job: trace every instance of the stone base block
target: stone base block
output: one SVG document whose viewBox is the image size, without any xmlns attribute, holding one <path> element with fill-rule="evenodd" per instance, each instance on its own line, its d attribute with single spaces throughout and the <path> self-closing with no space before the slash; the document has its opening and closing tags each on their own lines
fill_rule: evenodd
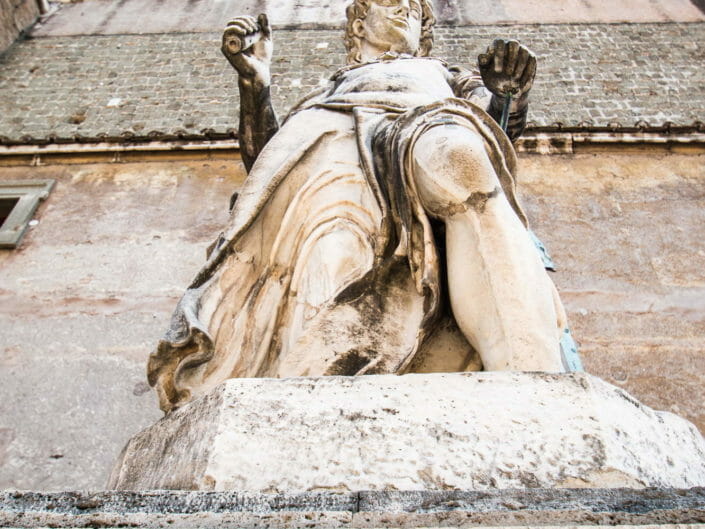
<svg viewBox="0 0 705 529">
<path fill-rule="evenodd" d="M 489 372 L 478 373 L 279 379 L 230 379 L 209 394 L 174 412 L 133 438 L 126 446 L 111 476 L 109 488 L 136 490 L 153 489 L 225 490 L 273 493 L 316 491 L 463 490 L 595 487 L 662 487 L 687 488 L 705 485 L 705 441 L 693 425 L 673 414 L 653 411 L 619 389 L 587 374 L 561 374 Z"/>
</svg>

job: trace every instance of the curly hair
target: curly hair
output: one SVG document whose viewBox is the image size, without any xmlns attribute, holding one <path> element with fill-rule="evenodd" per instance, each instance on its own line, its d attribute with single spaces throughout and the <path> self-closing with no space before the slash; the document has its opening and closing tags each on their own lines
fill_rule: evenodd
<svg viewBox="0 0 705 529">
<path fill-rule="evenodd" d="M 347 53 L 347 64 L 358 64 L 362 62 L 360 51 L 361 45 L 361 39 L 354 34 L 353 25 L 356 20 L 365 18 L 372 0 L 354 0 L 346 9 L 347 21 L 344 38 L 344 42 Z M 422 26 L 419 45 L 419 48 L 416 53 L 417 56 L 429 56 L 433 45 L 433 27 L 435 23 L 435 18 L 433 12 L 432 0 L 419 0 L 422 10 Z"/>
</svg>

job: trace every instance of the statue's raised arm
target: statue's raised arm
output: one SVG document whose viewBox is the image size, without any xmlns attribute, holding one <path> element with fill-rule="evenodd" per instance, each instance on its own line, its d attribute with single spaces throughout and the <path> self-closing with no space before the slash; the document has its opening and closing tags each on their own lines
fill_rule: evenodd
<svg viewBox="0 0 705 529">
<path fill-rule="evenodd" d="M 229 22 L 223 34 L 222 52 L 239 75 L 240 110 L 239 133 L 240 148 L 244 164 L 249 172 L 259 153 L 279 128 L 278 122 L 271 103 L 270 89 L 271 79 L 270 69 L 273 47 L 270 24 L 265 14 L 261 14 L 257 19 L 251 16 L 240 16 Z"/>
<path fill-rule="evenodd" d="M 493 95 L 487 112 L 499 122 L 502 116 L 507 96 L 511 96 L 509 110 L 509 116 L 506 132 L 513 141 L 522 133 L 525 126 L 528 109 L 529 92 L 533 85 L 537 63 L 535 55 L 527 48 L 515 40 L 496 39 L 485 53 L 479 55 L 478 64 L 484 85 Z"/>
</svg>

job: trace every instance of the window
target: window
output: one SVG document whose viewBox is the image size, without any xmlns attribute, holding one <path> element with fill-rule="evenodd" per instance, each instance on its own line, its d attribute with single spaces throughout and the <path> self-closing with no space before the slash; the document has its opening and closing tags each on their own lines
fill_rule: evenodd
<svg viewBox="0 0 705 529">
<path fill-rule="evenodd" d="M 25 232 L 33 215 L 41 201 L 47 198 L 55 183 L 54 180 L 39 179 L 35 180 L 22 180 L 0 181 L 0 248 L 16 248 Z"/>
<path fill-rule="evenodd" d="M 19 200 L 18 198 L 0 198 L 0 229 L 4 223 L 7 219 L 12 210 L 15 206 Z"/>
</svg>

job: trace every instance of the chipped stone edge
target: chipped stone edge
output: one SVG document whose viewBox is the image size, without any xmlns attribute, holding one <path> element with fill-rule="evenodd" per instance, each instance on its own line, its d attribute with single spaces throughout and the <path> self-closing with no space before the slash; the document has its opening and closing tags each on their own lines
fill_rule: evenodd
<svg viewBox="0 0 705 529">
<path fill-rule="evenodd" d="M 9 491 L 0 492 L 0 527 L 111 527 L 126 526 L 141 527 L 204 528 L 234 525 L 241 527 L 365 527 L 498 526 L 521 525 L 622 525 L 705 524 L 705 488 L 681 489 L 544 489 L 477 491 L 365 491 L 350 493 L 332 493 L 265 494 L 234 492 L 145 491 L 58 492 L 54 493 Z"/>
</svg>

